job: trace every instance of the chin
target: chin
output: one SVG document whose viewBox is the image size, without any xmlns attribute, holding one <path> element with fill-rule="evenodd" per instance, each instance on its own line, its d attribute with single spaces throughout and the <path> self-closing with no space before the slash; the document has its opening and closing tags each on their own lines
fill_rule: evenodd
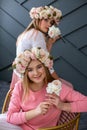
<svg viewBox="0 0 87 130">
<path fill-rule="evenodd" d="M 41 83 L 39 84 L 43 83 L 44 79 L 41 79 L 36 81 L 34 82 L 38 84 Z"/>
<path fill-rule="evenodd" d="M 44 29 L 44 31 L 42 32 L 47 33 L 48 31 L 48 29 Z"/>
<path fill-rule="evenodd" d="M 43 81 L 40 79 L 36 79 L 38 80 L 33 80 L 34 83 L 41 83 Z"/>
<path fill-rule="evenodd" d="M 46 34 L 48 32 L 48 28 L 45 32 Z"/>
</svg>

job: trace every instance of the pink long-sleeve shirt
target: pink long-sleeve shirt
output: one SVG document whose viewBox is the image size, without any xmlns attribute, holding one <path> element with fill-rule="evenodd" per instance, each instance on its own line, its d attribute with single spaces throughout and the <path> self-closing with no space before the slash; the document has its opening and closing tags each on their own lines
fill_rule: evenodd
<svg viewBox="0 0 87 130">
<path fill-rule="evenodd" d="M 20 125 L 23 129 L 24 130 L 37 130 L 38 128 L 45 127 L 55 126 L 59 119 L 61 112 L 60 110 L 53 106 L 50 108 L 48 112 L 44 115 L 40 115 L 28 121 L 26 120 L 25 116 L 25 112 L 36 108 L 39 103 L 45 101 L 46 97 L 45 98 L 46 92 L 46 86 L 43 87 L 40 91 L 34 92 L 30 90 L 29 93 L 29 97 L 24 103 L 22 100 L 23 90 L 21 82 L 19 81 L 15 86 L 11 99 L 11 101 L 9 105 L 7 116 L 7 121 L 13 124 Z M 87 112 L 87 96 L 85 96 L 78 92 L 74 90 L 72 90 L 74 89 L 65 85 L 67 84 L 62 84 L 62 88 L 60 94 L 60 99 L 63 101 L 67 101 L 71 102 L 71 111 L 74 112 Z"/>
</svg>

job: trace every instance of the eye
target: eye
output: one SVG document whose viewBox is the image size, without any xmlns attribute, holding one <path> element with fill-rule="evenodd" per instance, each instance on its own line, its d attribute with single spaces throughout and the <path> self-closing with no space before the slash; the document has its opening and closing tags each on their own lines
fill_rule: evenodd
<svg viewBox="0 0 87 130">
<path fill-rule="evenodd" d="M 48 19 L 43 19 L 47 22 L 48 22 Z"/>
<path fill-rule="evenodd" d="M 43 67 L 42 65 L 38 65 L 37 68 L 39 69 Z"/>
<path fill-rule="evenodd" d="M 34 69 L 28 68 L 28 72 L 32 72 L 33 70 Z"/>
</svg>

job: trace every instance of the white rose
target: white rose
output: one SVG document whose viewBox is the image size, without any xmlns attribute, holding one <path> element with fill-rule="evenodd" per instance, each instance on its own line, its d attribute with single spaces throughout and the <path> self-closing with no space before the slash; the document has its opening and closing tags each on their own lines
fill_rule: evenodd
<svg viewBox="0 0 87 130">
<path fill-rule="evenodd" d="M 38 54 L 38 49 L 35 47 L 32 48 L 32 53 L 37 56 Z"/>
<path fill-rule="evenodd" d="M 16 67 L 16 71 L 19 73 L 23 74 L 25 71 L 25 66 L 24 68 L 21 64 L 17 64 Z"/>
<path fill-rule="evenodd" d="M 59 28 L 54 26 L 54 25 L 50 27 L 49 28 L 48 35 L 52 38 L 54 38 L 59 35 L 61 35 L 61 32 Z"/>
<path fill-rule="evenodd" d="M 49 53 L 44 51 L 42 48 L 39 52 L 40 58 L 40 60 L 44 63 L 47 58 L 48 60 Z"/>
<path fill-rule="evenodd" d="M 36 12 L 36 8 L 32 8 L 29 14 L 30 14 L 30 16 L 33 20 L 34 16 L 35 12 Z"/>
<path fill-rule="evenodd" d="M 24 51 L 24 57 L 25 57 L 27 61 L 29 61 L 31 53 L 29 50 L 25 50 L 27 51 Z"/>
<path fill-rule="evenodd" d="M 48 15 L 47 16 L 47 11 L 46 10 L 42 10 L 40 13 L 39 11 L 40 19 L 45 18 L 43 19 L 47 19 Z"/>
<path fill-rule="evenodd" d="M 57 80 L 52 81 L 54 82 L 48 83 L 48 87 L 46 89 L 47 93 L 51 93 L 50 94 L 54 93 L 58 95 L 59 96 L 62 86 L 61 88 L 61 84 L 62 85 L 61 81 Z"/>
</svg>

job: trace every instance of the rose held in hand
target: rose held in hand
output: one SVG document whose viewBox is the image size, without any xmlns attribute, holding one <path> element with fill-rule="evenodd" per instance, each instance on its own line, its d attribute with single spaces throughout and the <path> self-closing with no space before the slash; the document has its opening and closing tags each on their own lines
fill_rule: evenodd
<svg viewBox="0 0 87 130">
<path fill-rule="evenodd" d="M 52 81 L 54 82 L 48 83 L 48 87 L 46 89 L 47 93 L 51 93 L 50 94 L 54 93 L 58 95 L 58 97 L 62 88 L 62 86 L 61 88 L 62 84 L 61 81 L 57 80 Z"/>
<path fill-rule="evenodd" d="M 54 38 L 58 36 L 59 35 L 61 35 L 61 32 L 59 28 L 54 26 L 54 25 L 50 27 L 49 28 L 48 34 L 50 38 Z"/>
</svg>

